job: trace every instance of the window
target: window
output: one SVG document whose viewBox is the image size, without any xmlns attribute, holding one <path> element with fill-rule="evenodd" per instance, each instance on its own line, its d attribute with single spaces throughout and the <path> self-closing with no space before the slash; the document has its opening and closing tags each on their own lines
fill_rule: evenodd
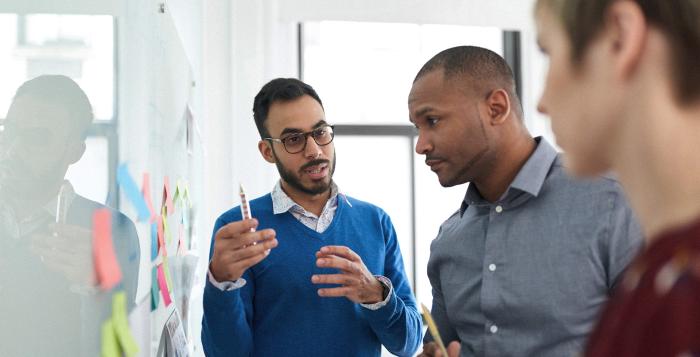
<svg viewBox="0 0 700 357">
<path fill-rule="evenodd" d="M 116 192 L 117 140 L 115 89 L 115 61 L 114 20 L 112 16 L 92 15 L 74 15 L 32 14 L 28 15 L 0 14 L 0 66 L 3 70 L 3 80 L 0 84 L 0 121 L 5 117 L 17 88 L 25 81 L 43 74 L 63 74 L 75 80 L 86 93 L 92 105 L 95 118 L 86 141 L 87 149 L 81 160 L 70 167 L 66 177 L 74 184 L 77 193 L 99 202 L 108 201 L 108 192 Z M 113 195 L 106 204 L 116 207 L 117 195 Z"/>
</svg>

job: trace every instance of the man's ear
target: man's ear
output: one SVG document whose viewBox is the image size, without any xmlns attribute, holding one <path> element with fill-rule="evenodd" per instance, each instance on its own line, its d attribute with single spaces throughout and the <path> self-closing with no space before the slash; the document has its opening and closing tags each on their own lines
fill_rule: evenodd
<svg viewBox="0 0 700 357">
<path fill-rule="evenodd" d="M 76 142 L 72 144 L 68 150 L 68 156 L 67 158 L 68 162 L 68 166 L 76 163 L 81 159 L 83 155 L 86 150 L 86 146 L 85 141 L 79 141 L 81 142 Z"/>
<path fill-rule="evenodd" d="M 270 141 L 266 140 L 260 140 L 258 144 L 258 148 L 262 156 L 267 162 L 271 163 L 275 163 L 276 161 L 275 155 L 273 153 L 272 148 L 272 144 Z"/>
<path fill-rule="evenodd" d="M 506 90 L 502 89 L 496 89 L 490 93 L 486 100 L 486 105 L 488 112 L 489 123 L 492 125 L 499 125 L 505 122 L 511 112 L 511 104 L 509 96 Z"/>
<path fill-rule="evenodd" d="M 604 36 L 609 36 L 611 52 L 615 61 L 615 67 L 616 73 L 620 75 L 622 79 L 629 78 L 635 71 L 638 65 L 641 60 L 644 49 L 647 35 L 647 24 L 643 12 L 637 3 L 630 1 L 617 1 L 611 4 L 606 15 L 606 28 Z"/>
</svg>

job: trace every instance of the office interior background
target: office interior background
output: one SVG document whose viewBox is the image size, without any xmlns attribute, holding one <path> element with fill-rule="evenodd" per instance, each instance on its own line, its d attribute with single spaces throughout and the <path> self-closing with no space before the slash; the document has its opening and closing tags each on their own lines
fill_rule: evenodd
<svg viewBox="0 0 700 357">
<path fill-rule="evenodd" d="M 536 46 L 532 18 L 533 0 L 351 0 L 347 1 L 301 0 L 5 0 L 0 3 L 0 120 L 4 119 L 17 88 L 26 80 L 42 74 L 62 74 L 72 78 L 83 88 L 92 103 L 95 117 L 86 140 L 87 149 L 81 160 L 70 168 L 67 176 L 77 193 L 123 212 L 136 223 L 141 248 L 139 282 L 129 325 L 142 356 L 159 355 L 165 323 L 178 308 L 192 356 L 203 355 L 200 340 L 202 299 L 213 221 L 224 211 L 239 204 L 238 184 L 244 184 L 250 199 L 269 192 L 279 178 L 275 166 L 263 161 L 256 146 L 259 139 L 252 117 L 252 99 L 263 84 L 275 77 L 298 77 L 314 87 L 323 101 L 328 121 L 336 126 L 335 144 L 338 158 L 335 180 L 344 193 L 376 204 L 389 213 L 397 231 L 406 269 L 418 301 L 430 307 L 431 295 L 426 270 L 430 244 L 441 222 L 458 209 L 467 187 L 442 188 L 434 175 L 414 151 L 415 133 L 408 119 L 407 98 L 413 78 L 424 62 L 441 50 L 458 45 L 475 45 L 488 48 L 504 56 L 514 69 L 529 130 L 555 143 L 548 120 L 535 110 L 543 82 L 545 63 Z M 167 176 L 171 190 L 188 188 L 190 204 L 181 204 L 178 218 L 171 218 L 172 233 L 184 241 L 182 248 L 177 239 L 169 245 L 173 303 L 152 308 L 151 224 L 138 220 L 138 212 L 118 180 L 119 165 L 126 167 L 140 188 L 144 172 L 149 174 L 154 203 L 160 208 L 160 196 Z M 178 233 L 177 222 L 186 222 Z"/>
</svg>

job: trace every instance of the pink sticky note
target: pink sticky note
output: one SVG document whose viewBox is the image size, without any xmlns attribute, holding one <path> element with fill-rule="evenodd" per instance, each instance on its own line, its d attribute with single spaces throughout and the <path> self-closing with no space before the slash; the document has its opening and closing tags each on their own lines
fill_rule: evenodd
<svg viewBox="0 0 700 357">
<path fill-rule="evenodd" d="M 167 211 L 167 215 L 172 215 L 174 212 L 174 208 L 173 199 L 169 183 L 169 179 L 166 175 L 164 179 L 164 183 L 163 196 L 162 205 L 166 207 Z"/>
<path fill-rule="evenodd" d="M 151 214 L 150 222 L 154 222 L 156 218 L 156 212 L 153 205 L 151 196 L 150 183 L 150 177 L 149 173 L 144 173 L 143 175 L 142 192 L 144 199 Z"/>
<path fill-rule="evenodd" d="M 171 299 L 167 285 L 167 284 L 162 265 L 158 265 L 158 282 L 161 293 L 162 296 L 165 304 L 167 307 L 171 303 Z"/>
<path fill-rule="evenodd" d="M 105 209 L 98 209 L 93 216 L 93 251 L 94 265 L 96 273 L 100 286 L 104 290 L 110 290 L 121 281 L 122 275 L 115 253 L 111 235 L 111 214 L 109 210 Z"/>
</svg>

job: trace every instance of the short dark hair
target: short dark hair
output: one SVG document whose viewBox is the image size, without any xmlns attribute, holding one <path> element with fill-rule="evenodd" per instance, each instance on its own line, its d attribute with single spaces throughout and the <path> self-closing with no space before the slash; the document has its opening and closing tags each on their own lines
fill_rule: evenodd
<svg viewBox="0 0 700 357">
<path fill-rule="evenodd" d="M 255 97 L 253 108 L 253 112 L 255 123 L 261 138 L 269 137 L 269 133 L 265 125 L 270 107 L 276 102 L 286 102 L 294 100 L 303 96 L 308 95 L 317 101 L 323 109 L 322 102 L 315 90 L 309 85 L 295 78 L 276 78 L 264 85 Z"/>
<path fill-rule="evenodd" d="M 700 55 L 700 28 L 697 24 L 697 20 L 700 15 L 700 2 L 696 0 L 630 0 L 638 5 L 649 25 L 659 29 L 666 37 L 670 44 L 671 66 L 672 80 L 675 97 L 682 104 L 690 104 L 700 99 L 700 68 L 697 64 L 697 59 Z M 576 65 L 580 65 L 588 47 L 605 26 L 604 20 L 606 13 L 615 0 L 538 0 L 536 4 L 536 12 L 545 8 L 551 11 L 561 22 L 570 42 L 572 62 Z"/>
<path fill-rule="evenodd" d="M 70 115 L 69 122 L 64 124 L 71 128 L 71 133 L 76 135 L 77 138 L 82 140 L 87 136 L 88 130 L 93 121 L 94 117 L 92 107 L 86 94 L 74 80 L 64 75 L 41 75 L 25 82 L 17 90 L 14 99 L 25 97 L 34 99 L 43 103 L 47 103 L 56 108 L 64 108 L 69 111 Z"/>
<path fill-rule="evenodd" d="M 507 92 L 511 100 L 512 105 L 517 116 L 522 119 L 522 106 L 517 95 L 515 82 L 512 70 L 504 59 L 493 51 L 484 48 L 473 46 L 458 46 L 441 51 L 425 63 L 414 79 L 414 83 L 427 73 L 442 69 L 445 79 L 450 81 L 467 79 L 471 90 L 478 94 L 486 94 L 492 90 L 502 88 Z"/>
</svg>

